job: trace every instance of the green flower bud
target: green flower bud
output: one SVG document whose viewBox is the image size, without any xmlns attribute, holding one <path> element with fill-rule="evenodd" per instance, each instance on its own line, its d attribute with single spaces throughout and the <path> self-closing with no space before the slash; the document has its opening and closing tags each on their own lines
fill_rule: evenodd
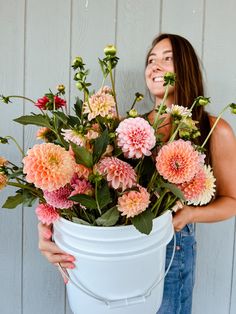
<svg viewBox="0 0 236 314">
<path fill-rule="evenodd" d="M 164 86 L 169 85 L 167 84 L 174 86 L 175 80 L 176 80 L 176 76 L 175 73 L 170 72 L 166 72 L 164 76 Z"/>
<path fill-rule="evenodd" d="M 0 143 L 3 144 L 8 144 L 9 142 L 7 141 L 9 140 L 3 137 L 0 137 Z"/>
<path fill-rule="evenodd" d="M 138 113 L 136 109 L 131 109 L 128 113 L 129 116 L 134 118 L 138 116 Z"/>
<path fill-rule="evenodd" d="M 116 47 L 113 45 L 107 45 L 104 49 L 104 54 L 107 56 L 115 56 L 117 51 L 116 52 Z"/>
<path fill-rule="evenodd" d="M 199 96 L 197 99 L 198 102 L 196 103 L 201 106 L 205 106 L 210 103 L 210 97 L 207 97 Z"/>
<path fill-rule="evenodd" d="M 0 97 L 2 102 L 8 104 L 10 101 L 11 103 L 10 98 L 11 97 L 1 95 Z"/>
<path fill-rule="evenodd" d="M 236 104 L 235 103 L 231 103 L 230 105 L 231 111 L 231 113 L 236 114 Z"/>
<path fill-rule="evenodd" d="M 75 58 L 72 63 L 72 67 L 75 69 L 77 69 L 79 67 L 83 67 L 84 66 L 83 59 L 79 56 Z"/>
<path fill-rule="evenodd" d="M 141 101 L 144 97 L 143 94 L 142 94 L 138 92 L 136 94 L 135 92 L 136 99 L 137 101 Z"/>
<path fill-rule="evenodd" d="M 81 91 L 83 88 L 82 84 L 79 82 L 77 82 L 76 85 L 77 88 Z"/>
</svg>

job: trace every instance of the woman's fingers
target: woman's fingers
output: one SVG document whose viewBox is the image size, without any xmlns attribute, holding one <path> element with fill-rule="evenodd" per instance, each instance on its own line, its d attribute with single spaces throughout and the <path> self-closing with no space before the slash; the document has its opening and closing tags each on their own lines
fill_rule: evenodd
<svg viewBox="0 0 236 314">
<path fill-rule="evenodd" d="M 39 249 L 43 255 L 47 258 L 49 262 L 55 265 L 58 263 L 60 263 L 62 267 L 67 268 L 73 269 L 76 265 L 73 263 L 75 259 L 72 255 L 68 254 L 61 249 L 51 240 L 52 234 L 52 226 L 48 226 L 41 223 L 38 224 L 39 239 L 39 243 L 38 245 Z"/>
</svg>

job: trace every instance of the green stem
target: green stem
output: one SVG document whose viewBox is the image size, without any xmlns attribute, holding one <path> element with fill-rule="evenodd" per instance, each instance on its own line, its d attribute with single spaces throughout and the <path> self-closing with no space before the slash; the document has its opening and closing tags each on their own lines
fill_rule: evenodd
<svg viewBox="0 0 236 314">
<path fill-rule="evenodd" d="M 4 138 L 8 138 L 12 140 L 16 145 L 23 157 L 25 156 L 23 151 L 18 143 L 16 140 L 14 140 L 16 139 L 11 136 L 7 136 Z"/>
<path fill-rule="evenodd" d="M 156 171 L 155 171 L 152 176 L 150 181 L 147 187 L 147 191 L 149 192 L 152 186 L 153 182 L 157 177 L 157 175 L 158 175 Z"/>
<path fill-rule="evenodd" d="M 154 130 L 156 130 L 157 125 L 159 117 L 163 108 L 168 95 L 169 83 L 166 87 L 164 96 L 160 105 L 157 113 L 155 117 L 155 119 L 153 125 Z"/>
<path fill-rule="evenodd" d="M 202 149 L 206 144 L 211 135 L 215 128 L 218 123 L 219 120 L 223 114 L 230 106 L 230 104 L 225 107 L 223 109 L 220 113 L 219 115 L 215 121 L 209 133 L 208 134 L 208 135 L 205 140 L 201 146 Z"/>
<path fill-rule="evenodd" d="M 41 193 L 38 193 L 35 189 L 30 187 L 26 185 L 23 185 L 19 183 L 11 182 L 7 182 L 7 185 L 10 186 L 17 187 L 22 189 L 26 189 L 32 192 L 32 194 L 36 196 L 41 200 L 43 200 L 42 195 L 41 197 Z"/>
<path fill-rule="evenodd" d="M 152 212 L 153 210 L 154 216 L 155 218 L 157 214 L 163 199 L 168 191 L 169 190 L 165 190 L 160 196 L 152 207 L 151 210 Z"/>
<path fill-rule="evenodd" d="M 27 100 L 33 103 L 34 105 L 35 103 L 36 102 L 31 99 L 27 97 L 23 96 L 16 95 L 7 96 L 10 98 L 18 98 Z"/>
<path fill-rule="evenodd" d="M 98 200 L 97 195 L 97 190 L 98 186 L 97 185 L 97 181 L 95 184 L 95 198 L 97 206 L 98 211 L 101 217 L 101 215 L 102 215 Z"/>
<path fill-rule="evenodd" d="M 117 117 L 119 116 L 118 109 L 117 101 L 116 96 L 115 88 L 115 84 L 112 72 L 112 69 L 110 72 L 110 78 L 112 86 L 113 97 L 114 97 L 116 109 Z"/>
<path fill-rule="evenodd" d="M 187 118 L 189 116 L 184 116 L 179 123 L 177 127 L 174 132 L 170 138 L 168 142 L 171 143 L 173 140 L 174 142 L 174 140 L 177 135 L 180 128 L 183 124 Z M 189 110 L 191 113 L 198 100 L 199 99 L 195 99 L 195 100 L 192 105 L 190 109 Z"/>
</svg>

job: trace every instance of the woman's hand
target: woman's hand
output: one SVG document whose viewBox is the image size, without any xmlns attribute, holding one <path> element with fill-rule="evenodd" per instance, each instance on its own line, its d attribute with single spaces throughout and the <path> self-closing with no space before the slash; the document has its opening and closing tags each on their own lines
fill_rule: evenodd
<svg viewBox="0 0 236 314">
<path fill-rule="evenodd" d="M 38 224 L 39 244 L 39 249 L 43 255 L 47 258 L 48 261 L 56 266 L 59 266 L 56 264 L 60 263 L 61 267 L 66 268 L 72 269 L 76 266 L 75 265 L 74 263 L 75 259 L 72 255 L 68 254 L 59 248 L 52 240 L 52 227 L 40 223 Z"/>
<path fill-rule="evenodd" d="M 178 232 L 184 228 L 187 224 L 192 223 L 193 223 L 193 212 L 194 208 L 190 206 L 183 206 L 183 207 L 178 209 L 175 213 L 173 217 L 173 223 L 175 231 Z"/>
</svg>

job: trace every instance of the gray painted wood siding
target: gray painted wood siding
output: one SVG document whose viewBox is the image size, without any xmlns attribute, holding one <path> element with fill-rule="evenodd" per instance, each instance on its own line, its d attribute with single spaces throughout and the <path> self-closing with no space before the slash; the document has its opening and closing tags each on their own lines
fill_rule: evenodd
<svg viewBox="0 0 236 314">
<path fill-rule="evenodd" d="M 132 102 L 134 93 L 138 91 L 146 95 L 143 111 L 148 111 L 152 107 L 144 82 L 144 60 L 152 39 L 161 31 L 177 33 L 186 37 L 192 42 L 203 62 L 207 93 L 212 99 L 211 111 L 218 114 L 227 102 L 235 102 L 236 70 L 235 54 L 236 46 L 235 36 L 236 22 L 235 16 L 236 8 L 235 0 L 64 0 L 0 0 L 0 94 L 24 94 L 35 99 L 50 88 L 54 89 L 57 84 L 63 83 L 69 92 L 68 99 L 73 102 L 76 92 L 73 83 L 70 67 L 71 60 L 78 54 L 83 56 L 86 63 L 91 70 L 90 79 L 94 84 L 94 90 L 100 86 L 101 78 L 97 57 L 102 55 L 103 47 L 111 42 L 118 46 L 118 54 L 121 59 L 116 72 L 116 80 L 119 104 L 123 112 Z M 0 209 L 0 305 L 2 314 L 71 314 L 67 301 L 63 282 L 55 267 L 51 266 L 40 254 L 37 247 L 37 221 L 33 208 L 20 208 L 16 210 Z M 198 252 L 193 314 L 236 314 L 236 260 L 235 237 L 236 226 L 234 218 L 224 222 L 211 224 L 197 224 Z M 33 111 L 30 104 L 20 100 L 11 105 L 0 104 L 0 136 L 10 135 L 15 137 L 25 150 L 35 143 L 35 129 L 30 127 L 23 128 L 11 120 L 21 115 Z M 5 156 L 16 163 L 20 162 L 20 156 L 12 145 L 0 145 L 0 156 Z M 11 188 L 0 192 L 0 205 L 5 199 L 11 192 Z M 235 117 L 227 113 L 225 117 L 236 130 Z"/>
</svg>

